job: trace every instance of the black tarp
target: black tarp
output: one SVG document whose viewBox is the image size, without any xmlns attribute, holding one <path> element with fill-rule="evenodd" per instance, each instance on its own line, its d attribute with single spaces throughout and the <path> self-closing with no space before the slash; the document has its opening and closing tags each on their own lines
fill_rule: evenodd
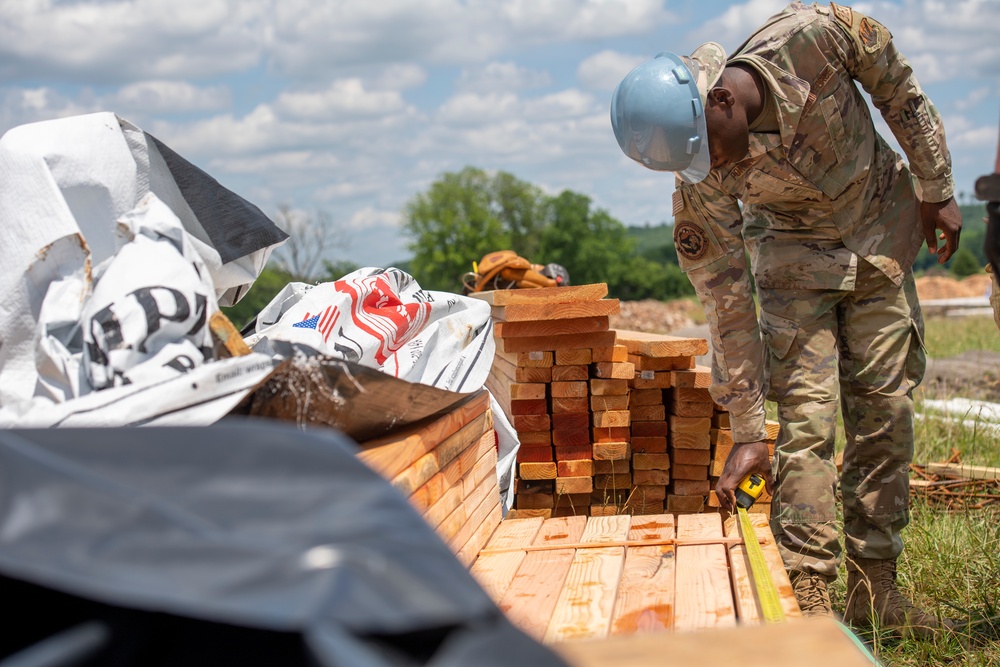
<svg viewBox="0 0 1000 667">
<path fill-rule="evenodd" d="M 304 431 L 271 420 L 231 419 L 208 428 L 0 430 L 0 593 L 5 619 L 0 637 L 1 665 L 305 665 L 379 667 L 393 665 L 482 666 L 563 665 L 554 654 L 513 627 L 439 538 L 393 488 L 354 457 L 355 443 L 332 429 Z"/>
</svg>

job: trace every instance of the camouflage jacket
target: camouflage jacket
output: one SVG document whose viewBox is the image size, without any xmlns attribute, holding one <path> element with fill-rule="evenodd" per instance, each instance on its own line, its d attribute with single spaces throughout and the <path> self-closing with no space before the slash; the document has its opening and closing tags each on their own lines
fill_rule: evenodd
<svg viewBox="0 0 1000 667">
<path fill-rule="evenodd" d="M 750 280 L 751 271 L 758 288 L 853 290 L 859 256 L 865 258 L 898 285 L 910 267 L 923 238 L 917 197 L 939 202 L 953 195 L 950 159 L 939 114 L 922 91 L 905 58 L 896 51 L 889 31 L 876 21 L 847 7 L 792 4 L 752 35 L 727 61 L 751 65 L 761 76 L 776 106 L 780 133 L 752 133 L 746 159 L 713 172 L 696 186 L 677 182 L 673 203 L 675 243 L 680 264 L 697 290 L 710 322 L 713 347 L 713 398 L 733 415 L 734 438 L 740 443 L 764 438 L 764 342 L 770 337 L 787 339 L 796 324 L 756 315 Z M 868 108 L 854 81 L 869 94 L 909 159 L 909 168 L 876 132 Z"/>
</svg>

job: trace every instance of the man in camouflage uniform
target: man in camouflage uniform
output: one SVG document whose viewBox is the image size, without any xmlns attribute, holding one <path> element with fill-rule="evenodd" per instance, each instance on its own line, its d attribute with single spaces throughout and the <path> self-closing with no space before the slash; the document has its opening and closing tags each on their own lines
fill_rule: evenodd
<svg viewBox="0 0 1000 667">
<path fill-rule="evenodd" d="M 793 4 L 772 18 L 728 58 L 720 45 L 708 42 L 680 61 L 694 78 L 704 111 L 710 166 L 699 169 L 699 135 L 636 113 L 652 86 L 685 82 L 685 70 L 655 65 L 666 53 L 630 73 L 615 92 L 611 119 L 623 151 L 647 167 L 679 173 L 673 206 L 677 254 L 707 313 L 713 346 L 713 398 L 730 412 L 735 445 L 716 488 L 722 504 L 732 510 L 735 486 L 751 472 L 761 473 L 773 489 L 772 528 L 804 612 L 832 614 L 827 586 L 836 576 L 842 552 L 835 523 L 836 466 L 833 458 L 837 410 L 841 405 L 847 437 L 841 481 L 849 585 L 846 620 L 861 626 L 877 615 L 882 624 L 917 631 L 942 625 L 938 619 L 914 607 L 895 587 L 895 562 L 903 547 L 900 532 L 909 520 L 908 466 L 913 453 L 913 391 L 923 375 L 922 320 L 910 267 L 923 239 L 943 263 L 957 248 L 961 225 L 942 122 L 883 25 L 849 7 Z M 870 95 L 909 158 L 909 168 L 878 134 L 855 81 Z M 764 398 L 776 401 L 781 428 L 772 468 L 765 442 Z M 666 140 L 678 131 L 687 142 L 686 158 Z M 656 68 L 655 84 L 643 78 L 643 67 Z M 759 317 L 752 297 L 751 274 L 760 299 Z"/>
</svg>

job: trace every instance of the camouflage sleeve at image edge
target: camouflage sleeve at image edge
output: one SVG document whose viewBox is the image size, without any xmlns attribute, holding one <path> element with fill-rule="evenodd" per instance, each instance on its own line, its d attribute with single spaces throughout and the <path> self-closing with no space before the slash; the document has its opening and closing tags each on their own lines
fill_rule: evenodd
<svg viewBox="0 0 1000 667">
<path fill-rule="evenodd" d="M 846 6 L 831 3 L 830 22 L 838 28 L 828 32 L 847 54 L 846 66 L 852 75 L 871 96 L 873 104 L 878 108 L 906 155 L 915 180 L 918 197 L 923 201 L 936 202 L 948 199 L 954 192 L 950 155 L 946 145 L 944 128 L 940 115 L 917 81 L 906 58 L 896 50 L 891 33 L 879 22 Z"/>
<path fill-rule="evenodd" d="M 694 187 L 677 180 L 673 197 L 674 237 L 680 267 L 688 276 L 704 308 L 709 326 L 713 352 L 713 378 L 711 393 L 714 400 L 731 413 L 733 435 L 735 442 L 753 442 L 765 439 L 764 388 L 764 355 L 742 235 L 742 216 L 736 199 L 717 188 L 716 175 L 710 174 L 708 178 Z"/>
</svg>

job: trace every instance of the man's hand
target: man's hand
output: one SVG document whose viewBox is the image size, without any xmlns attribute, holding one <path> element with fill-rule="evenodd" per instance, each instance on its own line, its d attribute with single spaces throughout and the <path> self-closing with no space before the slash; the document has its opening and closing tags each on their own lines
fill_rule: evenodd
<svg viewBox="0 0 1000 667">
<path fill-rule="evenodd" d="M 732 448 L 716 486 L 716 493 L 723 508 L 731 512 L 735 510 L 735 490 L 745 477 L 753 473 L 758 473 L 765 479 L 767 491 L 773 494 L 772 487 L 773 483 L 767 443 L 761 441 L 737 444 Z"/>
<path fill-rule="evenodd" d="M 962 224 L 962 215 L 953 197 L 941 202 L 934 203 L 920 202 L 920 214 L 928 249 L 931 254 L 938 254 L 938 264 L 946 262 L 957 251 Z M 945 240 L 945 246 L 939 251 L 937 240 Z M 941 230 L 940 236 L 936 234 L 937 230 Z"/>
</svg>

